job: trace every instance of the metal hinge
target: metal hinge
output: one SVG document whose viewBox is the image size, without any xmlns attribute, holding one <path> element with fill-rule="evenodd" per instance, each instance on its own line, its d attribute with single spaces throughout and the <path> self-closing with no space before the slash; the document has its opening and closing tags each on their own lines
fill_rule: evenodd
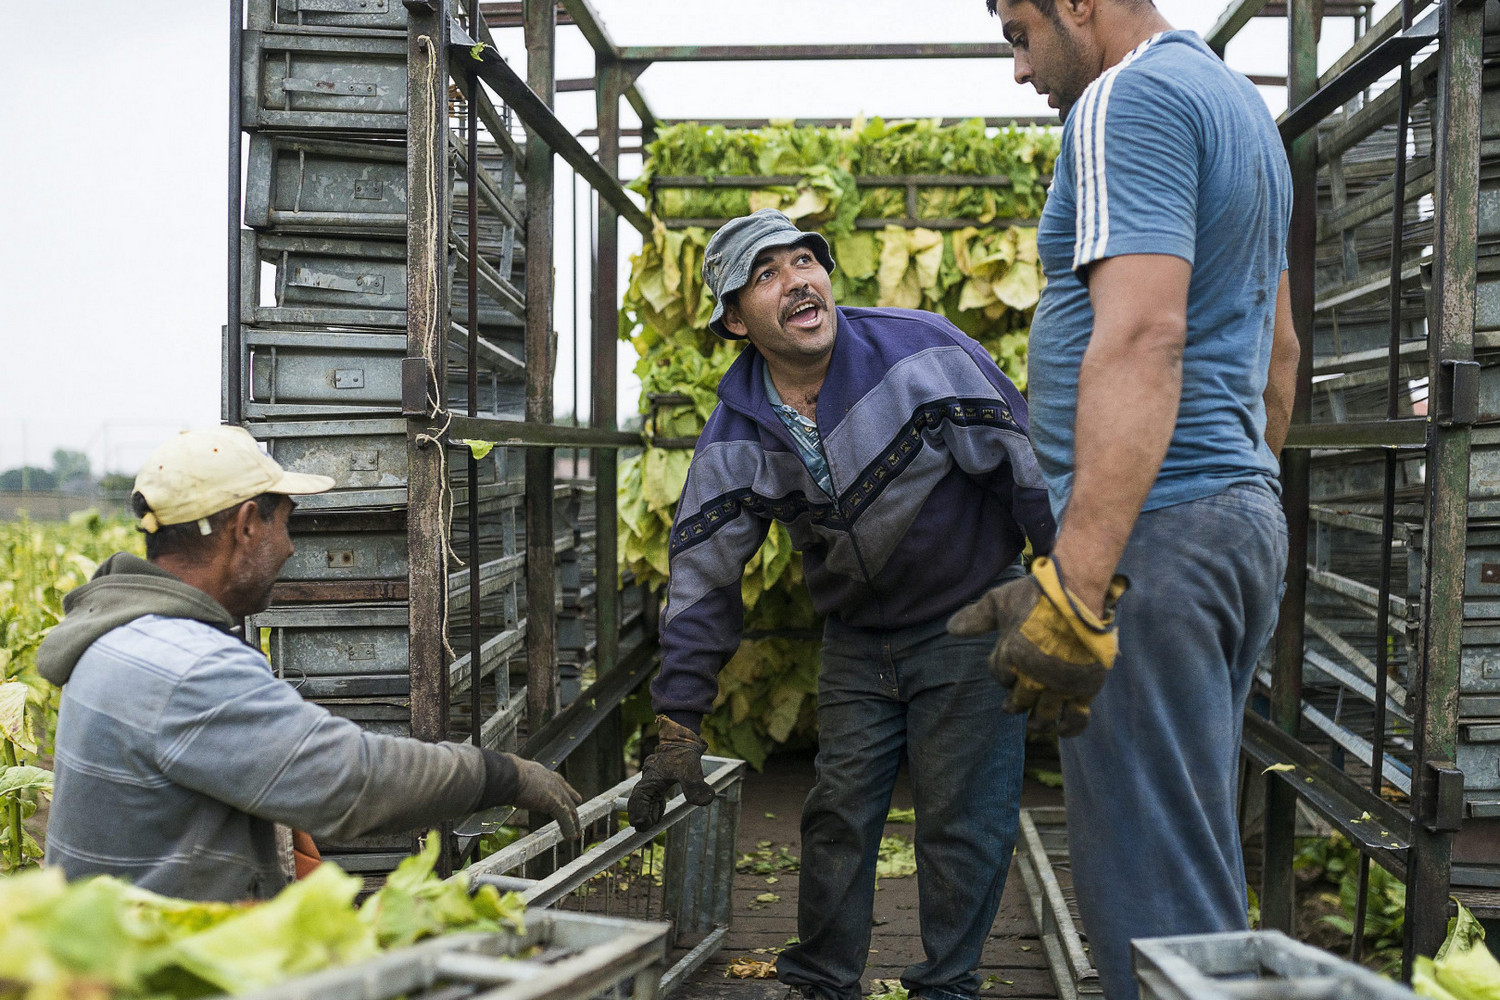
<svg viewBox="0 0 1500 1000">
<path fill-rule="evenodd" d="M 1432 394 L 1435 399 L 1434 417 L 1437 424 L 1444 427 L 1469 426 L 1475 423 L 1478 417 L 1479 397 L 1479 366 L 1478 362 L 1450 359 L 1441 359 L 1438 375 L 1434 385 Z"/>
<path fill-rule="evenodd" d="M 1427 829 L 1436 832 L 1452 832 L 1459 830 L 1463 818 L 1464 796 L 1464 775 L 1451 760 L 1430 760 L 1425 762 L 1426 775 L 1422 784 L 1421 821 Z"/>
</svg>

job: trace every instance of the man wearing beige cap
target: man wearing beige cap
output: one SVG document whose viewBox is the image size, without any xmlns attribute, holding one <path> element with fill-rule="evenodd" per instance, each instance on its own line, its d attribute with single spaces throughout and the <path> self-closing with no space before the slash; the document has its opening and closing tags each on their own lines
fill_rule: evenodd
<svg viewBox="0 0 1500 1000">
<path fill-rule="evenodd" d="M 277 823 L 335 840 L 411 830 L 503 803 L 550 813 L 569 837 L 577 836 L 577 791 L 538 763 L 487 749 L 372 734 L 308 701 L 272 673 L 264 654 L 231 632 L 234 619 L 263 610 L 281 566 L 294 550 L 286 527 L 295 495 L 323 492 L 334 484 L 328 477 L 287 473 L 240 427 L 225 426 L 184 432 L 153 451 L 136 480 L 132 501 L 146 539 L 147 561 L 119 552 L 63 601 L 67 614 L 37 652 L 40 674 L 63 688 L 55 747 L 55 789 L 46 838 L 46 864 L 60 866 L 70 879 L 105 872 L 169 896 L 230 901 L 271 896 L 288 881 L 277 845 Z"/>
</svg>

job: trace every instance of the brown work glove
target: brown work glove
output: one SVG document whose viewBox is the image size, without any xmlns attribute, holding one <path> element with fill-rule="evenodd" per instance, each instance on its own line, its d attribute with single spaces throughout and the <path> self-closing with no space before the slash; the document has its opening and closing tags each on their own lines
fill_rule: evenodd
<svg viewBox="0 0 1500 1000">
<path fill-rule="evenodd" d="M 715 794 L 704 778 L 701 758 L 706 749 L 706 742 L 691 730 L 662 715 L 657 717 L 659 743 L 656 752 L 647 757 L 637 783 L 628 800 L 628 815 L 631 825 L 638 830 L 649 829 L 660 820 L 664 810 L 667 794 L 673 785 L 680 784 L 686 800 L 691 804 L 701 806 L 711 803 Z"/>
<path fill-rule="evenodd" d="M 483 809 L 499 805 L 513 805 L 522 809 L 547 813 L 557 822 L 564 837 L 571 840 L 580 836 L 580 827 L 576 806 L 582 802 L 582 796 L 561 776 L 535 761 L 485 748 L 483 752 L 486 759 L 486 789 L 478 808 Z M 508 769 L 514 768 L 516 788 L 510 791 Z"/>
<path fill-rule="evenodd" d="M 1057 562 L 1040 556 L 1033 563 L 1031 575 L 993 589 L 949 619 L 948 631 L 966 637 L 999 629 L 1001 635 L 989 658 L 989 672 L 1011 692 L 1003 707 L 1009 712 L 1031 712 L 1029 729 L 1042 732 L 1055 728 L 1060 737 L 1077 736 L 1089 721 L 1089 703 L 1102 686 L 1119 650 L 1113 608 L 1129 585 L 1126 577 L 1115 575 L 1106 594 L 1103 619 L 1097 618 L 1065 587 Z"/>
</svg>

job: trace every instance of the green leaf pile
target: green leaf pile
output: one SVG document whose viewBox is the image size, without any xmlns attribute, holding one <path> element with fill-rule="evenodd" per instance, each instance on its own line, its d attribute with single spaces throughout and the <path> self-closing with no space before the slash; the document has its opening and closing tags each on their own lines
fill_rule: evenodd
<svg viewBox="0 0 1500 1000">
<path fill-rule="evenodd" d="M 1500 964 L 1486 945 L 1484 928 L 1467 908 L 1459 903 L 1457 916 L 1450 920 L 1448 935 L 1435 957 L 1417 956 L 1414 962 L 1411 985 L 1416 995 L 1444 1000 L 1500 1000 Z"/>
<path fill-rule="evenodd" d="M 327 862 L 264 904 L 232 904 L 179 900 L 157 895 L 108 876 L 67 883 L 58 868 L 34 869 L 0 880 L 0 997 L 4 1000 L 51 1000 L 55 998 L 189 998 L 259 990 L 289 978 L 356 961 L 438 934 L 456 931 L 523 931 L 524 903 L 514 892 L 502 896 L 490 885 L 470 896 L 462 879 L 439 880 L 432 874 L 440 841 L 431 835 L 423 852 L 404 861 L 384 886 L 357 908 L 353 905 L 362 881 Z"/>
<path fill-rule="evenodd" d="M 1043 283 L 1034 228 L 1058 148 L 1058 133 L 1039 129 L 988 130 L 978 119 L 946 127 L 931 119 L 889 123 L 877 118 L 843 128 L 779 125 L 753 131 L 684 123 L 664 128 L 648 149 L 644 171 L 630 186 L 646 196 L 654 227 L 633 263 L 620 317 L 620 335 L 636 348 L 647 439 L 694 439 L 715 407 L 717 384 L 742 347 L 708 332 L 714 299 L 700 276 L 709 228 L 667 226 L 668 220 L 722 220 L 772 206 L 828 239 L 838 266 L 831 281 L 839 305 L 916 308 L 941 313 L 984 345 L 1010 378 L 1024 389 L 1027 333 Z M 774 524 L 763 548 L 747 565 L 742 585 L 748 638 L 720 676 L 720 693 L 703 731 L 712 751 L 742 757 L 758 769 L 772 747 L 810 745 L 816 737 L 817 621 L 806 593 L 800 560 L 783 528 Z M 659 588 L 668 578 L 668 537 L 691 457 L 687 449 L 650 446 L 619 465 L 620 568 Z M 858 178 L 916 175 L 1008 177 L 1010 183 L 930 186 L 918 190 L 917 218 L 973 221 L 960 229 L 860 227 L 858 220 L 903 219 L 907 210 L 904 188 L 860 186 Z M 671 186 L 671 177 L 792 177 L 796 182 L 746 188 Z"/>
<path fill-rule="evenodd" d="M 879 846 L 876 869 L 876 878 L 901 878 L 916 874 L 917 868 L 913 841 L 898 835 L 889 835 L 882 838 Z"/>
</svg>

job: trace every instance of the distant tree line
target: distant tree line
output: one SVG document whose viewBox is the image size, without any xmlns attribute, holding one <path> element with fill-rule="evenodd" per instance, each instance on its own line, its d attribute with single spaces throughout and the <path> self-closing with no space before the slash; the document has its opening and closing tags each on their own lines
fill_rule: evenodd
<svg viewBox="0 0 1500 1000">
<path fill-rule="evenodd" d="M 84 452 L 60 448 L 53 451 L 51 468 L 28 465 L 0 471 L 0 491 L 58 492 L 73 495 L 114 497 L 127 495 L 132 487 L 133 477 L 120 473 L 106 473 L 96 477 L 92 470 L 90 460 Z"/>
</svg>

